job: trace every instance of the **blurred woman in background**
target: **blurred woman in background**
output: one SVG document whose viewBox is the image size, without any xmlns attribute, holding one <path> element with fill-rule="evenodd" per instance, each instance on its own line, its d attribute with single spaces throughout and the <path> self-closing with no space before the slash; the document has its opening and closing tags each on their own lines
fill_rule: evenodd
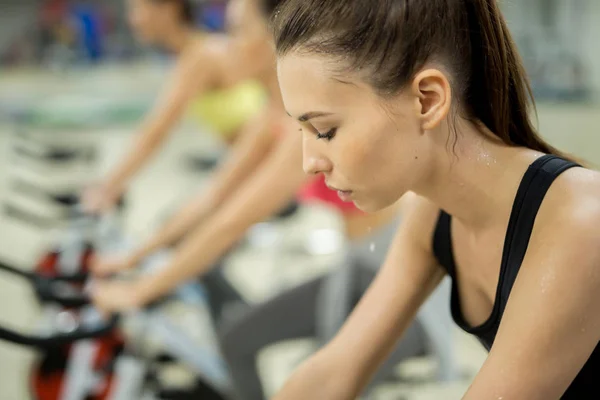
<svg viewBox="0 0 600 400">
<path fill-rule="evenodd" d="M 206 33 L 194 26 L 195 16 L 191 0 L 128 0 L 129 20 L 135 34 L 141 42 L 154 46 L 175 55 L 175 64 L 154 107 L 147 115 L 124 156 L 105 178 L 84 193 L 83 200 L 84 206 L 91 211 L 101 211 L 111 207 L 126 189 L 132 177 L 143 167 L 172 131 L 174 127 L 187 112 L 230 145 L 241 135 L 244 124 L 264 110 L 278 90 L 276 79 L 272 73 L 274 60 L 269 40 L 250 25 L 230 24 L 229 35 Z M 267 137 L 255 137 L 245 145 L 251 144 L 253 154 L 265 153 L 269 141 Z"/>
</svg>

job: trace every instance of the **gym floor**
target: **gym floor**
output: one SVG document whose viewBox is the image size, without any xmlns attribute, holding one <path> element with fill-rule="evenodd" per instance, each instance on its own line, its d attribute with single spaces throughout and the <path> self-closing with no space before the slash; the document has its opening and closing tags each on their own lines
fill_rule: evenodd
<svg viewBox="0 0 600 400">
<path fill-rule="evenodd" d="M 186 156 L 198 152 L 208 153 L 217 147 L 208 136 L 184 123 L 172 137 L 165 148 L 135 182 L 130 193 L 126 227 L 129 235 L 139 240 L 152 230 L 178 204 L 201 187 L 204 177 L 187 169 L 185 164 Z M 235 253 L 230 259 L 227 271 L 231 279 L 251 301 L 260 301 L 285 285 L 297 283 L 322 272 L 335 261 L 335 254 L 309 261 L 303 256 L 247 247 Z M 455 334 L 464 380 L 441 384 L 428 381 L 427 376 L 431 366 L 427 359 L 410 361 L 399 368 L 399 374 L 408 377 L 403 384 L 391 383 L 381 387 L 373 398 L 384 400 L 404 398 L 411 400 L 459 399 L 467 388 L 470 380 L 486 357 L 478 342 L 456 330 Z M 552 143 L 581 157 L 595 165 L 600 162 L 600 137 L 597 130 L 600 125 L 600 108 L 592 105 L 561 105 L 541 104 L 538 109 L 540 130 Z M 0 259 L 15 263 L 24 268 L 31 268 L 36 259 L 56 237 L 53 232 L 32 227 L 0 213 Z M 0 343 L 0 400 L 26 400 L 30 398 L 28 391 L 28 374 L 36 355 L 28 350 Z M 310 342 L 300 340 L 276 345 L 263 352 L 259 361 L 265 384 L 271 394 L 282 383 L 294 365 L 310 351 Z M 38 311 L 33 298 L 26 288 L 6 279 L 0 279 L 0 323 L 23 329 L 33 329 Z M 293 221 L 280 226 L 285 242 L 297 242 L 304 233 L 322 228 L 339 229 L 339 220 L 325 208 L 303 208 Z M 96 132 L 103 147 L 103 170 L 118 157 L 133 130 L 131 126 L 110 127 Z M 6 183 L 9 155 L 9 143 L 13 128 L 5 121 L 0 121 L 0 147 L 2 152 L 0 172 L 0 199 L 7 195 Z"/>
</svg>

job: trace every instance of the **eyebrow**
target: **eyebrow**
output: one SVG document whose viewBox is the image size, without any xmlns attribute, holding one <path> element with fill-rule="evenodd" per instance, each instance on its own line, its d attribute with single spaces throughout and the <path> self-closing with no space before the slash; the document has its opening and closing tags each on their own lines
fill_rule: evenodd
<svg viewBox="0 0 600 400">
<path fill-rule="evenodd" d="M 352 82 L 336 77 L 332 77 L 331 79 L 337 82 L 342 84 L 356 86 L 356 84 Z"/>
<path fill-rule="evenodd" d="M 306 122 L 314 118 L 331 115 L 331 113 L 314 111 L 310 111 L 310 112 L 305 113 L 298 117 L 297 120 L 301 122 Z M 287 114 L 291 117 L 291 114 L 288 112 Z"/>
</svg>

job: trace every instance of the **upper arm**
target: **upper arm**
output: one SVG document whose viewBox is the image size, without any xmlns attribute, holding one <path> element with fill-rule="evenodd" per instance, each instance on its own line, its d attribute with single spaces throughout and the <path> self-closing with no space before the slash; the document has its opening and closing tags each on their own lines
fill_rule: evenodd
<svg viewBox="0 0 600 400">
<path fill-rule="evenodd" d="M 238 186 L 251 177 L 271 150 L 278 148 L 273 129 L 274 116 L 270 110 L 265 109 L 246 123 L 239 134 L 239 138 L 233 147 L 228 153 L 226 158 L 212 177 L 208 193 L 203 193 L 202 198 L 208 197 L 215 208 L 225 200 L 229 199 Z M 295 154 L 294 148 L 289 150 Z M 295 158 L 292 162 L 296 162 Z"/>
<path fill-rule="evenodd" d="M 444 274 L 432 254 L 430 245 L 438 211 L 433 205 L 423 198 L 415 197 L 411 204 L 404 207 L 403 220 L 393 242 L 385 262 L 374 281 L 336 337 L 324 352 L 334 364 L 334 369 L 349 382 L 355 382 L 356 387 L 352 388 L 353 393 L 361 390 L 392 349 L 399 337 L 412 321 L 418 309 L 442 279 Z M 346 349 L 353 349 L 350 353 Z"/>
<path fill-rule="evenodd" d="M 226 163 L 235 163 L 237 160 L 242 159 L 250 154 L 256 157 L 263 158 L 266 152 L 276 144 L 277 139 L 274 126 L 276 122 L 280 117 L 267 106 L 260 112 L 245 123 L 242 127 L 239 133 L 239 138 L 231 151 L 231 158 L 226 159 Z"/>
<path fill-rule="evenodd" d="M 250 176 L 244 180 L 240 186 L 228 197 L 226 203 L 219 208 L 218 217 L 225 225 L 236 226 L 245 229 L 251 224 L 262 220 L 276 213 L 289 201 L 294 197 L 301 186 L 308 178 L 302 168 L 302 137 L 295 132 L 288 129 L 283 136 Z"/>
<path fill-rule="evenodd" d="M 596 199 L 591 207 L 565 207 L 547 208 L 542 214 L 543 205 L 537 218 L 542 220 L 534 229 L 527 253 L 513 288 L 495 341 L 489 356 L 465 398 L 472 399 L 522 399 L 527 400 L 560 398 L 587 360 L 600 338 L 600 232 L 597 228 L 600 221 L 600 212 Z"/>
<path fill-rule="evenodd" d="M 155 105 L 144 122 L 146 130 L 156 134 L 157 137 L 167 133 L 171 127 L 177 123 L 185 111 L 192 99 L 207 89 L 209 84 L 214 80 L 216 59 L 209 52 L 204 49 L 198 49 L 194 53 L 185 55 L 178 62 L 168 79 Z"/>
</svg>

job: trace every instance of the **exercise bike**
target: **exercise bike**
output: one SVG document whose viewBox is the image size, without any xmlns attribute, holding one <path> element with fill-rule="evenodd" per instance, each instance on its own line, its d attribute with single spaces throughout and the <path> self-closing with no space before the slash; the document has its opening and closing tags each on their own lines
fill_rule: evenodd
<svg viewBox="0 0 600 400">
<path fill-rule="evenodd" d="M 118 329 L 113 325 L 110 331 L 100 332 L 95 336 L 52 336 L 45 341 L 40 362 L 33 368 L 32 381 L 36 398 L 40 400 L 76 400 L 167 399 L 178 400 L 202 398 L 208 400 L 223 400 L 228 398 L 231 386 L 227 370 L 219 354 L 208 305 L 208 297 L 201 284 L 193 282 L 182 286 L 171 295 L 137 312 L 122 316 Z M 118 217 L 108 223 L 80 213 L 65 236 L 63 243 L 46 254 L 32 272 L 25 272 L 5 265 L 2 269 L 29 281 L 46 315 L 45 321 L 60 322 L 69 333 L 77 324 L 101 324 L 83 290 L 88 280 L 89 262 L 94 253 L 128 246 L 118 231 Z M 160 381 L 157 371 L 166 364 L 176 362 L 186 366 L 197 376 L 193 386 L 181 389 L 168 389 Z M 189 313 L 205 317 L 196 325 L 202 328 L 206 340 L 200 345 L 189 326 L 181 328 L 169 313 L 169 305 L 174 301 L 184 304 Z M 164 265 L 169 254 L 163 251 L 145 261 L 140 269 L 147 271 Z M 36 346 L 33 342 L 18 339 L 27 336 L 13 332 L 3 338 L 18 344 Z M 145 342 L 159 343 L 159 351 L 152 354 L 145 349 Z M 54 324 L 45 322 L 46 327 Z"/>
<path fill-rule="evenodd" d="M 103 354 L 119 351 L 120 345 L 116 331 L 118 318 L 114 317 L 107 321 L 102 320 L 97 312 L 91 307 L 89 298 L 82 291 L 78 291 L 74 288 L 83 283 L 80 275 L 45 277 L 33 272 L 27 272 L 0 262 L 0 271 L 23 280 L 31 287 L 39 302 L 48 307 L 54 307 L 58 310 L 51 321 L 47 317 L 45 326 L 37 333 L 24 333 L 0 325 L 0 339 L 18 345 L 36 349 L 40 355 L 32 370 L 31 379 L 31 390 L 33 397 L 39 400 L 61 400 L 72 399 L 68 393 L 68 385 L 64 385 L 63 376 L 69 355 L 75 343 L 84 342 L 94 343 L 105 350 Z M 114 383 L 109 378 L 95 385 L 95 390 L 89 393 L 88 399 L 118 399 L 107 396 Z M 98 369 L 107 372 L 106 376 L 110 377 L 109 365 L 100 357 L 96 360 Z M 89 383 L 73 379 L 71 384 L 84 385 Z"/>
</svg>

